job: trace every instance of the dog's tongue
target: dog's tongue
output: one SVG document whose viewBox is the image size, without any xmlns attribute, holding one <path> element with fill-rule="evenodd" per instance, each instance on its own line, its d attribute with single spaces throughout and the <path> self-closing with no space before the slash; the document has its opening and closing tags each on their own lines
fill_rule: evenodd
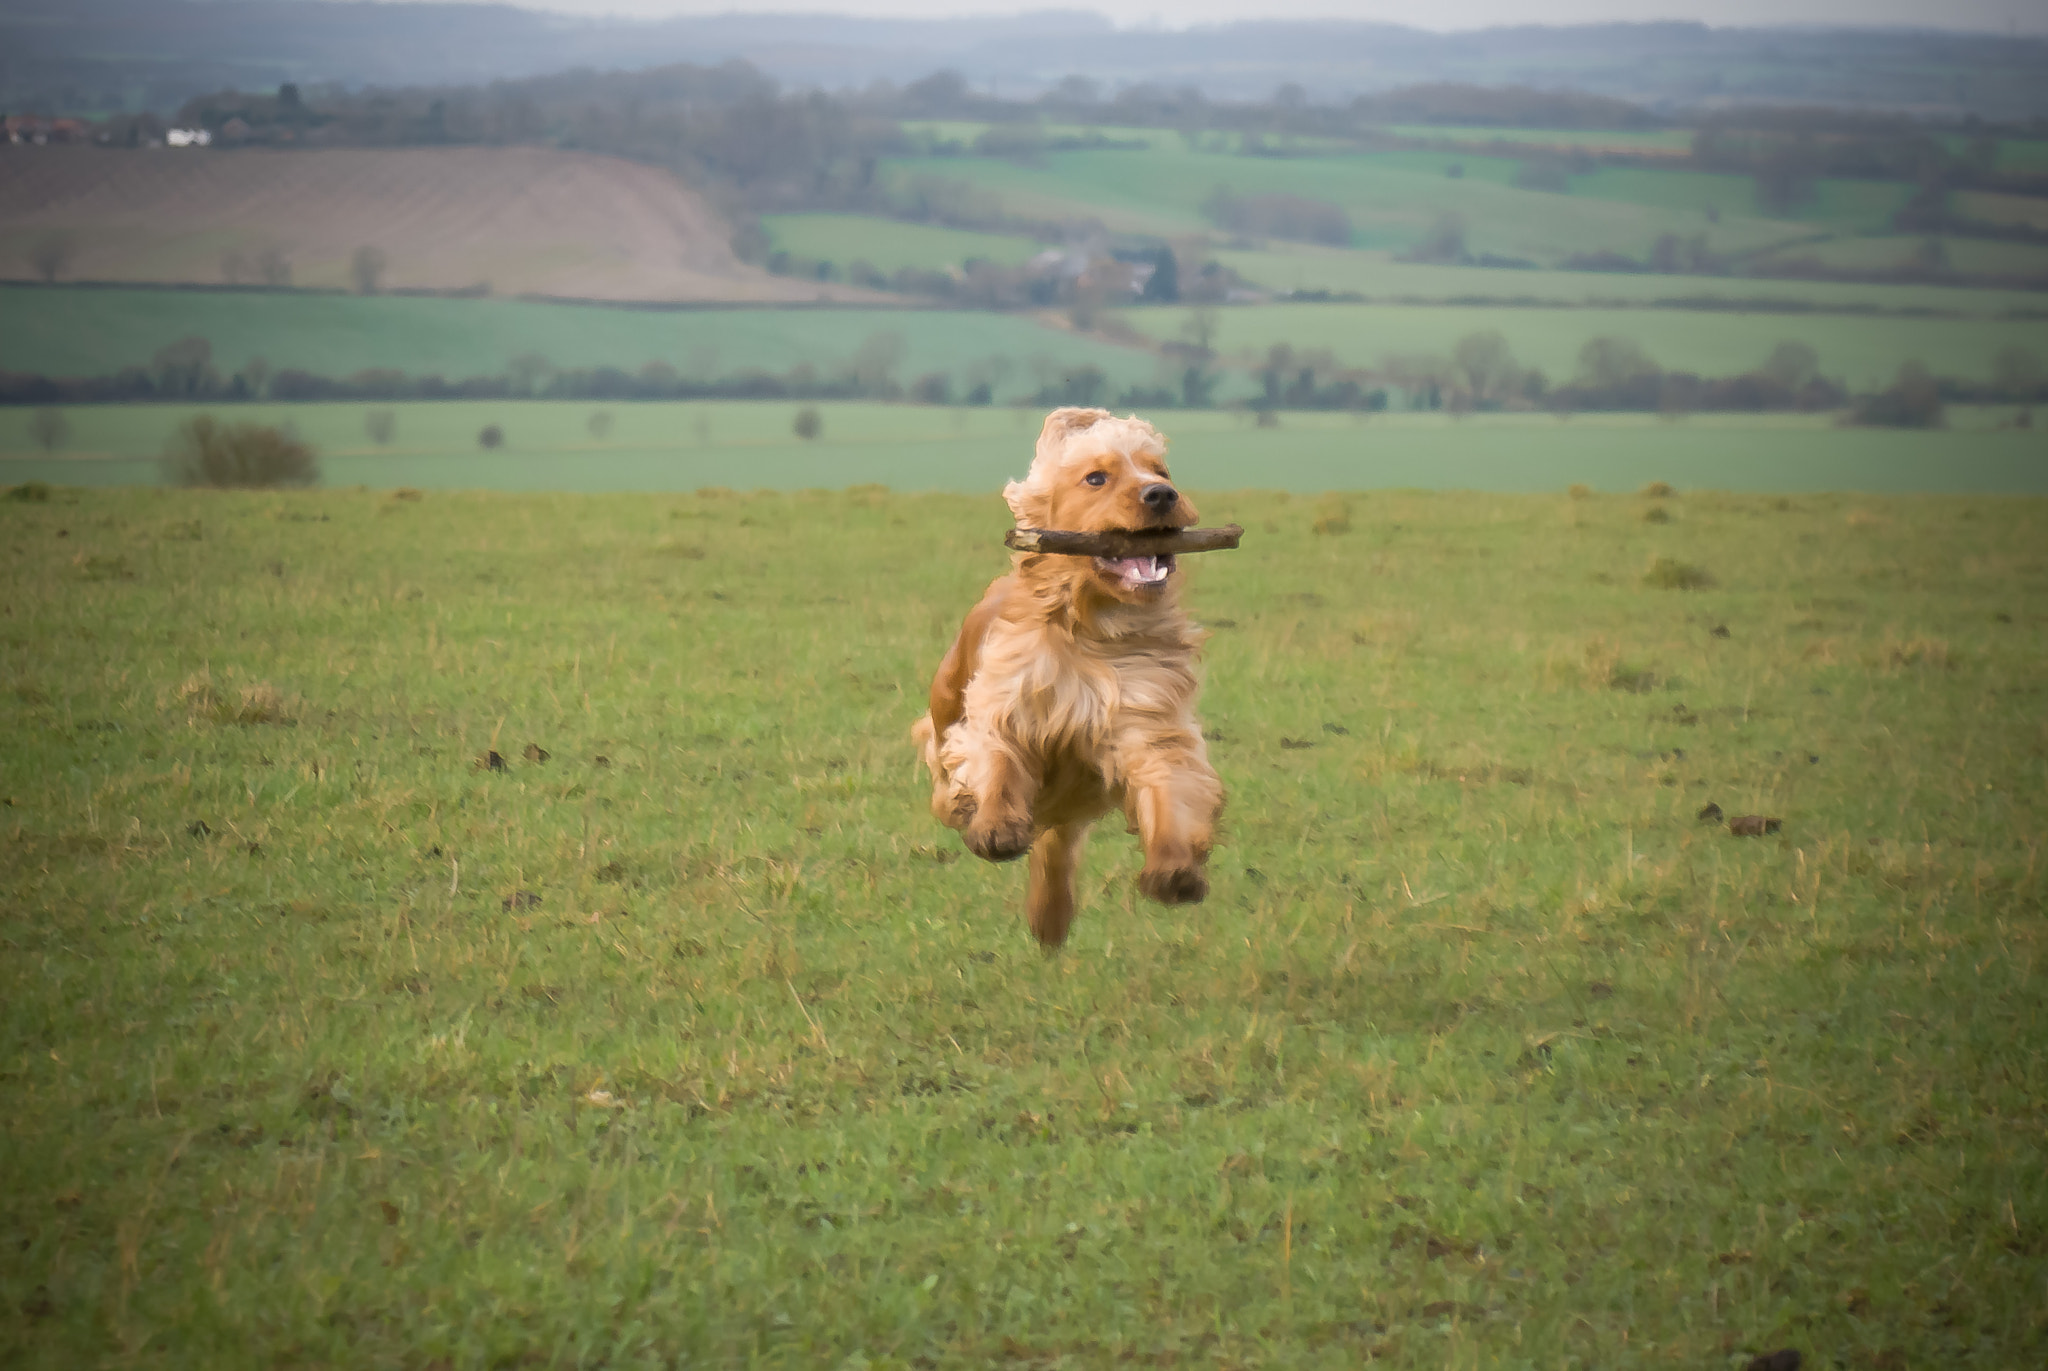
<svg viewBox="0 0 2048 1371">
<path fill-rule="evenodd" d="M 1163 582 L 1171 572 L 1173 562 L 1171 557 L 1142 556 L 1138 557 L 1098 559 L 1102 566 L 1127 584 L 1142 585 Z"/>
</svg>

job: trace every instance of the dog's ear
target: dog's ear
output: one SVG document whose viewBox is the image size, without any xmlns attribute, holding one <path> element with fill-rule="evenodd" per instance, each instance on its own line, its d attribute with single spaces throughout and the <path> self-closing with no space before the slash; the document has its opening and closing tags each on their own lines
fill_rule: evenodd
<svg viewBox="0 0 2048 1371">
<path fill-rule="evenodd" d="M 1012 480 L 1005 484 L 1003 495 L 1019 528 L 1045 527 L 1049 516 L 1045 492 L 1031 481 L 1021 482 Z"/>
<path fill-rule="evenodd" d="M 1004 496 L 1019 527 L 1045 527 L 1050 516 L 1046 487 L 1068 438 L 1114 416 L 1102 408 L 1062 407 L 1048 414 L 1038 440 L 1032 468 L 1023 482 L 1012 481 L 1005 485 Z"/>
<path fill-rule="evenodd" d="M 1099 408 L 1063 407 L 1049 413 L 1044 423 L 1037 447 L 1038 454 L 1044 456 L 1049 449 L 1055 449 L 1073 434 L 1084 431 L 1098 422 L 1114 417 L 1110 412 Z"/>
</svg>

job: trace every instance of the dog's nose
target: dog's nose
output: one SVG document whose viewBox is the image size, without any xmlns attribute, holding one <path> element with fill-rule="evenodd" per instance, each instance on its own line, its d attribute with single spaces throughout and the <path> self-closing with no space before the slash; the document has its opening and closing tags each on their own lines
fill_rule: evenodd
<svg viewBox="0 0 2048 1371">
<path fill-rule="evenodd" d="M 1142 502 L 1157 513 L 1163 513 L 1173 508 L 1178 503 L 1178 493 L 1172 486 L 1162 483 L 1155 483 L 1144 488 L 1141 495 Z"/>
</svg>

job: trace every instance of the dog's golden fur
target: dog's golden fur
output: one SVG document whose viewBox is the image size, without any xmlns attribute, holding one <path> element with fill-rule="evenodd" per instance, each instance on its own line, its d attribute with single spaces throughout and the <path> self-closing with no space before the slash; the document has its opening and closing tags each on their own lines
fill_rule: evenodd
<svg viewBox="0 0 2048 1371">
<path fill-rule="evenodd" d="M 1122 808 L 1145 847 L 1140 891 L 1167 905 L 1200 901 L 1208 891 L 1205 869 L 1223 796 L 1194 712 L 1198 637 L 1180 602 L 1181 570 L 1141 566 L 1124 575 L 1119 564 L 1072 556 L 1015 554 L 1011 572 L 992 583 L 968 616 L 933 680 L 929 712 L 912 730 L 933 781 L 932 811 L 981 858 L 1004 862 L 1030 852 L 1028 911 L 1032 931 L 1048 949 L 1063 942 L 1075 914 L 1075 870 L 1088 829 L 1111 808 Z M 1149 423 L 1094 409 L 1064 408 L 1047 416 L 1028 475 L 1003 492 L 1018 526 L 1097 531 L 1188 527 L 1198 520 L 1195 507 L 1173 488 L 1165 464 L 1165 440 Z"/>
</svg>

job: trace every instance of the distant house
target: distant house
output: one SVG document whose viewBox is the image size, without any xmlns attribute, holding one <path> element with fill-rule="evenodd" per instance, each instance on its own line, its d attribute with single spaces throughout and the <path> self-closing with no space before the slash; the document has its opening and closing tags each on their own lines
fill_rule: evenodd
<svg viewBox="0 0 2048 1371">
<path fill-rule="evenodd" d="M 174 148 L 193 146 L 202 147 L 208 146 L 212 141 L 212 135 L 210 131 L 203 128 L 186 129 L 182 128 L 172 128 L 165 131 L 164 140 L 167 145 Z"/>
<path fill-rule="evenodd" d="M 87 142 L 89 130 L 83 121 L 72 118 L 50 118 L 34 115 L 15 115 L 4 118 L 5 141 L 12 144 L 30 144 L 37 145 Z"/>
</svg>

